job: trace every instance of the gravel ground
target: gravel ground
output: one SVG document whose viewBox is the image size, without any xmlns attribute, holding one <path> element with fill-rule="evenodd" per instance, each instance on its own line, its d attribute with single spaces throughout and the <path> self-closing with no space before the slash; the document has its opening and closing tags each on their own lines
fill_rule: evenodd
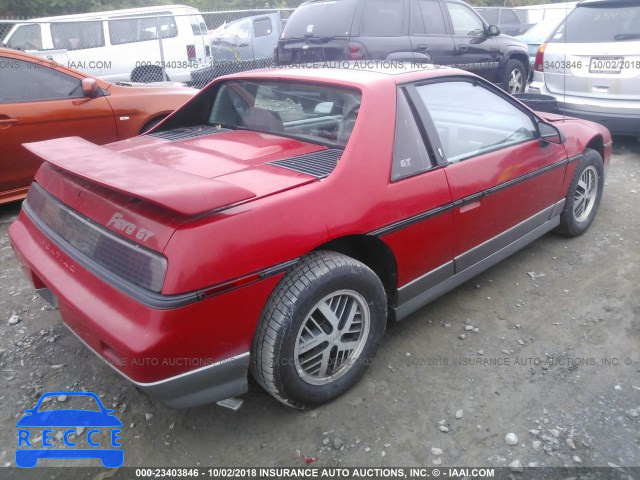
<svg viewBox="0 0 640 480">
<path fill-rule="evenodd" d="M 37 297 L 15 260 L 5 232 L 19 212 L 19 205 L 0 206 L 0 447 L 0 466 L 14 466 L 14 449 L 17 444 L 16 422 L 44 391 L 85 390 L 98 393 L 107 407 L 113 407 L 124 424 L 122 435 L 126 466 L 305 466 L 305 457 L 314 457 L 313 466 L 506 466 L 517 460 L 524 466 L 640 466 L 640 214 L 640 145 L 633 139 L 617 138 L 599 215 L 587 234 L 573 240 L 550 234 L 398 324 L 390 325 L 375 363 L 357 386 L 334 403 L 302 413 L 284 407 L 253 384 L 237 412 L 213 405 L 178 412 L 156 404 L 89 352 L 61 323 L 58 313 Z M 34 469 L 15 477 L 51 478 L 51 470 Z M 97 466 L 98 461 L 86 461 L 85 466 Z"/>
</svg>

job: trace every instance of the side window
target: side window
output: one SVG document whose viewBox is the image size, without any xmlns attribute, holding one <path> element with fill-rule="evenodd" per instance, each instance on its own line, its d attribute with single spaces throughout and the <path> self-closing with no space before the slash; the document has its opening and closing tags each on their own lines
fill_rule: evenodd
<svg viewBox="0 0 640 480">
<path fill-rule="evenodd" d="M 161 38 L 172 38 L 178 35 L 177 25 L 173 16 L 166 16 L 168 12 L 161 12 L 157 14 L 149 14 L 139 18 L 130 18 L 109 20 L 108 25 L 111 44 L 114 45 L 138 42 L 158 39 L 158 25 Z M 192 28 L 195 35 L 195 28 L 199 26 L 192 24 Z"/>
<path fill-rule="evenodd" d="M 272 24 L 271 19 L 267 17 L 268 18 L 260 18 L 254 20 L 254 33 L 255 37 L 258 37 L 270 35 L 272 31 Z"/>
<path fill-rule="evenodd" d="M 101 47 L 105 45 L 102 21 L 88 21 L 86 22 L 68 22 L 52 23 L 50 27 L 54 48 L 59 49 L 73 50 L 94 48 Z"/>
<path fill-rule="evenodd" d="M 407 177 L 412 176 L 429 169 L 432 165 L 427 149 L 415 119 L 414 115 L 403 90 L 398 90 L 397 105 L 396 127 L 393 162 L 391 176 L 391 180 L 394 181 Z"/>
<path fill-rule="evenodd" d="M 416 88 L 434 123 L 444 151 L 444 156 L 448 162 L 456 162 L 476 155 L 521 143 L 537 138 L 537 130 L 530 116 L 505 99 L 481 85 L 466 81 L 447 81 L 439 83 L 427 84 Z"/>
<path fill-rule="evenodd" d="M 471 8 L 459 3 L 446 3 L 451 19 L 454 31 L 454 35 L 467 36 L 480 36 L 484 34 L 484 25 L 481 19 Z"/>
<path fill-rule="evenodd" d="M 0 57 L 0 63 L 4 64 L 0 71 L 0 103 L 13 103 L 83 97 L 81 81 L 75 77 L 62 73 L 43 65 L 10 58 Z"/>
<path fill-rule="evenodd" d="M 402 34 L 403 11 L 404 1 L 392 0 L 366 0 L 362 14 L 361 25 L 361 36 L 398 36 Z"/>
<path fill-rule="evenodd" d="M 33 49 L 41 50 L 42 48 L 41 28 L 39 24 L 34 24 L 30 25 L 23 25 L 17 28 L 8 41 L 8 47 L 20 50 L 35 50 Z"/>
<path fill-rule="evenodd" d="M 410 28 L 410 34 L 415 35 L 419 35 L 423 34 L 430 35 L 443 35 L 446 33 L 445 28 L 445 22 L 438 0 L 413 0 L 411 5 Z"/>
</svg>

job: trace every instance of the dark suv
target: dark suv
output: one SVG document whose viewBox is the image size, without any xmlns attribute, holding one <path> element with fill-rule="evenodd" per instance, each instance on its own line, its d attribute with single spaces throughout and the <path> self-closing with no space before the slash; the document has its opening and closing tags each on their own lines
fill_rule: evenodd
<svg viewBox="0 0 640 480">
<path fill-rule="evenodd" d="M 346 60 L 392 60 L 455 66 L 476 73 L 511 93 L 524 92 L 529 66 L 528 50 L 525 44 L 511 37 L 501 35 L 498 26 L 489 25 L 467 4 L 458 0 L 310 0 L 300 5 L 289 18 L 276 48 L 275 61 L 279 65 Z"/>
</svg>

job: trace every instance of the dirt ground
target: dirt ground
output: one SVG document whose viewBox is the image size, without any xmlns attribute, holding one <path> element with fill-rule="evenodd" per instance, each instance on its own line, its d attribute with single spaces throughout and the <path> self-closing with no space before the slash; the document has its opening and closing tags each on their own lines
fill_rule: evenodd
<svg viewBox="0 0 640 480">
<path fill-rule="evenodd" d="M 237 412 L 213 405 L 178 412 L 154 403 L 85 348 L 62 324 L 58 312 L 37 297 L 15 260 L 5 232 L 19 212 L 19 205 L 0 206 L 0 466 L 13 467 L 17 436 L 16 422 L 26 408 L 32 408 L 43 392 L 59 390 L 95 391 L 123 422 L 122 440 L 126 466 L 304 466 L 303 455 L 315 457 L 314 466 L 505 466 L 514 461 L 541 466 L 640 466 L 640 145 L 633 139 L 616 138 L 615 150 L 598 218 L 586 234 L 573 240 L 550 234 L 398 324 L 391 325 L 374 364 L 356 387 L 330 404 L 305 413 L 286 408 L 253 384 Z M 16 478 L 51 478 L 50 470 L 13 470 Z M 504 439 L 513 432 L 519 443 L 511 447 Z"/>
</svg>

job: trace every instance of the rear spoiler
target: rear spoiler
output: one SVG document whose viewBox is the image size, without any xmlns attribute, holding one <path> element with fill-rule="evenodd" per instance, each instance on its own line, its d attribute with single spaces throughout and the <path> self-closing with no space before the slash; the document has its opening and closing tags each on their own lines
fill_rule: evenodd
<svg viewBox="0 0 640 480">
<path fill-rule="evenodd" d="M 139 198 L 183 215 L 193 216 L 221 209 L 255 197 L 255 193 L 237 186 L 213 179 L 205 178 L 125 155 L 94 144 L 79 137 L 67 137 L 57 139 L 24 144 L 24 147 L 45 161 L 65 171 L 108 189 Z"/>
</svg>

